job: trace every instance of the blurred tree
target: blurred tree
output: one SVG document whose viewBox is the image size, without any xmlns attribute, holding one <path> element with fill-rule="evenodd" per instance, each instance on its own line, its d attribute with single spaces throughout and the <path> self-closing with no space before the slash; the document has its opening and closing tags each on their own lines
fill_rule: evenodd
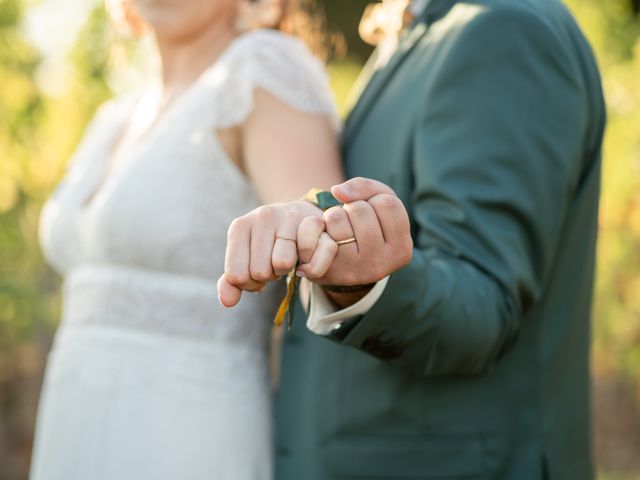
<svg viewBox="0 0 640 480">
<path fill-rule="evenodd" d="M 17 27 L 23 12 L 22 4 L 16 0 L 3 0 L 0 4 L 0 108 L 0 151 L 3 155 L 0 161 L 0 418 L 7 419 L 0 424 L 0 475 L 15 479 L 28 455 L 30 430 L 21 425 L 20 418 L 26 416 L 21 409 L 24 392 L 21 386 L 17 363 L 18 351 L 24 343 L 33 333 L 33 318 L 49 310 L 38 291 L 38 283 L 31 281 L 43 271 L 33 236 L 33 228 L 24 228 L 29 221 L 27 214 L 30 202 L 24 188 L 28 166 L 29 146 L 33 144 L 34 136 L 43 115 L 43 100 L 32 81 L 38 61 L 38 54 L 23 41 Z"/>
<path fill-rule="evenodd" d="M 38 61 L 38 54 L 24 42 L 17 27 L 23 10 L 18 0 L 3 0 L 0 10 L 0 83 L 3 87 L 0 91 L 0 118 L 2 122 L 0 132 L 0 149 L 3 153 L 0 170 L 0 355 L 17 339 L 29 333 L 29 320 L 39 307 L 37 284 L 32 284 L 30 276 L 36 266 L 38 257 L 33 238 L 26 238 L 25 233 L 32 237 L 32 231 L 25 232 L 25 215 L 31 204 L 32 183 L 29 174 L 30 167 L 31 147 L 35 145 L 38 132 L 44 116 L 44 101 L 33 81 Z"/>
<path fill-rule="evenodd" d="M 45 98 L 39 86 L 48 80 L 39 69 L 41 62 L 40 54 L 26 42 L 20 27 L 26 3 L 19 0 L 0 0 L 0 131 L 0 282 L 0 420 L 0 478 L 8 480 L 25 478 L 30 454 L 33 425 L 44 360 L 58 313 L 59 283 L 57 278 L 44 264 L 37 241 L 37 223 L 41 204 L 61 175 L 68 157 L 93 111 L 108 95 L 104 78 L 108 48 L 104 12 L 100 9 L 91 17 L 75 49 L 70 54 L 76 74 L 68 92 L 58 99 Z"/>
<path fill-rule="evenodd" d="M 640 91 L 637 86 L 640 75 L 640 23 L 637 0 L 568 0 L 569 4 L 593 44 L 602 70 L 609 117 L 607 134 L 605 139 L 597 283 L 594 310 L 594 341 L 593 368 L 595 383 L 596 423 L 596 445 L 601 469 L 637 472 L 632 478 L 637 478 L 640 468 L 640 202 Z"/>
</svg>

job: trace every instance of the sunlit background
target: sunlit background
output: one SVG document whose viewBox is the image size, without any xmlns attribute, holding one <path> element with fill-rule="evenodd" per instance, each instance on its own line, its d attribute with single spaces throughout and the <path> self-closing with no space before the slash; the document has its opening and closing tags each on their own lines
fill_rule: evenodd
<svg viewBox="0 0 640 480">
<path fill-rule="evenodd" d="M 27 476 L 35 413 L 43 368 L 60 309 L 60 279 L 44 265 L 37 242 L 37 222 L 41 204 L 61 176 L 67 160 L 97 106 L 111 96 L 139 84 L 155 67 L 149 47 L 115 36 L 99 0 L 0 0 L 0 480 L 22 480 Z M 602 71 L 609 109 L 609 124 L 606 142 L 596 301 L 594 307 L 593 356 L 595 443 L 601 480 L 640 480 L 640 39 L 640 0 L 571 0 L 567 1 L 594 46 Z M 331 28 L 343 31 L 349 45 L 349 56 L 329 65 L 337 98 L 342 103 L 369 49 L 355 36 L 357 21 L 368 0 L 324 0 Z"/>
</svg>

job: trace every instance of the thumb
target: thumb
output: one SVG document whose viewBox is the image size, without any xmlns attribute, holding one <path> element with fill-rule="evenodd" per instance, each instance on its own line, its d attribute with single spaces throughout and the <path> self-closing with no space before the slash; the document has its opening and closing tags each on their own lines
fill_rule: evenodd
<svg viewBox="0 0 640 480">
<path fill-rule="evenodd" d="M 368 201 L 371 198 L 380 194 L 388 194 L 396 196 L 395 192 L 388 186 L 381 182 L 372 179 L 361 177 L 356 177 L 336 186 L 332 187 L 331 192 L 341 203 L 349 203 L 360 200 Z"/>
<path fill-rule="evenodd" d="M 230 283 L 224 274 L 219 279 L 217 283 L 218 298 L 221 304 L 226 307 L 229 308 L 236 306 L 239 302 L 242 294 L 242 290 L 235 286 Z"/>
</svg>

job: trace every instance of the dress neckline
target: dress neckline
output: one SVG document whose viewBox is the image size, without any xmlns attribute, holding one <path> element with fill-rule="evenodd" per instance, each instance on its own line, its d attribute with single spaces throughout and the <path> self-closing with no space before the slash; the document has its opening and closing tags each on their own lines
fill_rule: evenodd
<svg viewBox="0 0 640 480">
<path fill-rule="evenodd" d="M 211 64 L 200 73 L 142 133 L 129 139 L 127 133 L 131 126 L 130 119 L 136 116 L 137 111 L 146 100 L 160 89 L 160 80 L 156 78 L 143 88 L 131 105 L 126 113 L 122 115 L 124 121 L 118 128 L 114 128 L 107 152 L 104 156 L 100 174 L 96 176 L 96 183 L 80 201 L 80 209 L 85 210 L 90 210 L 96 200 L 112 180 L 125 167 L 129 165 L 130 160 L 125 160 L 123 165 L 117 165 L 119 157 L 138 148 L 152 140 L 155 135 L 162 125 L 166 123 L 194 93 L 198 88 L 212 73 L 220 67 L 236 48 L 240 44 L 248 37 L 264 32 L 264 30 L 254 30 L 244 32 L 234 37 Z"/>
</svg>

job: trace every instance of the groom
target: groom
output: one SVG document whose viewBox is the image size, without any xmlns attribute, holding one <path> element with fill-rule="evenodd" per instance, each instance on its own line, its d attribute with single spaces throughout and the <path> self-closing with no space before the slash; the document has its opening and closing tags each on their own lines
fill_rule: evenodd
<svg viewBox="0 0 640 480">
<path fill-rule="evenodd" d="M 285 337 L 277 415 L 277 480 L 372 479 L 428 479 L 593 480 L 589 416 L 589 333 L 602 142 L 605 114 L 599 76 L 591 50 L 567 10 L 557 0 L 434 0 L 412 4 L 415 19 L 390 60 L 372 75 L 345 127 L 343 149 L 347 176 L 354 179 L 333 191 L 348 206 L 324 212 L 328 233 L 342 243 L 331 269 L 313 285 L 308 323 L 296 321 Z M 412 256 L 404 253 L 413 240 Z M 405 234 L 403 215 L 410 219 Z"/>
</svg>

